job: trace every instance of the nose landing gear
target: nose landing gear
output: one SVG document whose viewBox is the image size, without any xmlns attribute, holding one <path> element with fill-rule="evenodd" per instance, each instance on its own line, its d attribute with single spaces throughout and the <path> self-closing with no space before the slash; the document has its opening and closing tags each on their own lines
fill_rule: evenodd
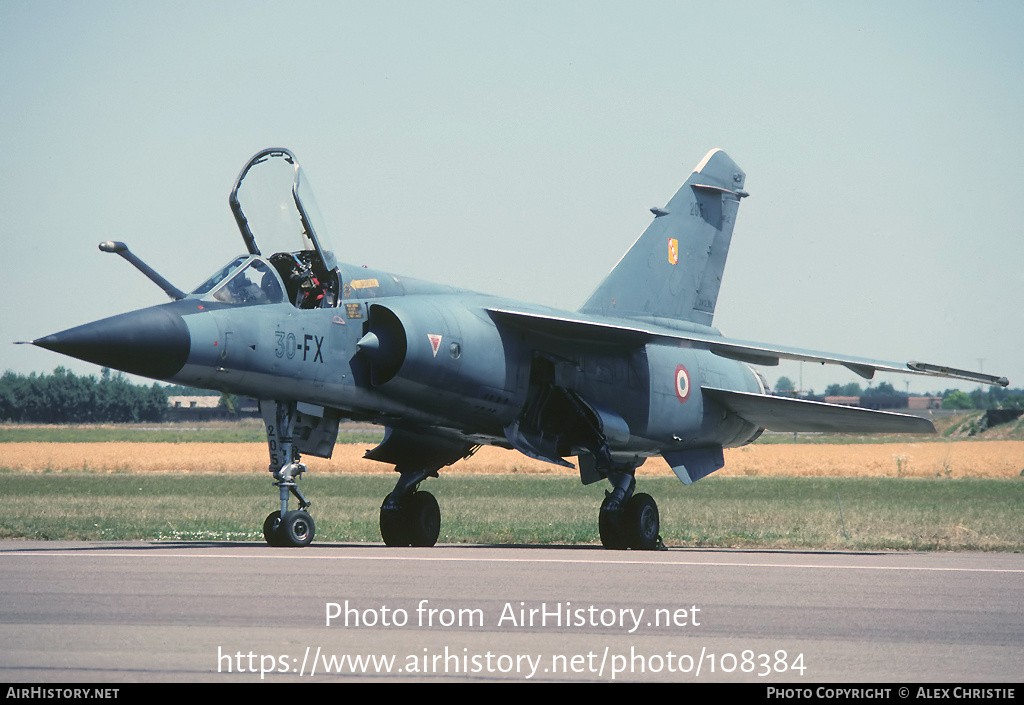
<svg viewBox="0 0 1024 705">
<path fill-rule="evenodd" d="M 271 462 L 270 469 L 275 479 L 274 485 L 279 488 L 280 510 L 271 513 L 263 523 L 264 538 L 269 545 L 277 547 L 303 547 L 309 545 L 315 536 L 315 523 L 306 509 L 311 505 L 299 489 L 295 481 L 307 468 L 300 461 L 300 454 L 292 441 L 296 410 L 294 404 L 277 403 L 273 412 L 264 412 Z M 299 503 L 299 509 L 290 511 L 287 505 L 292 494 Z"/>
</svg>

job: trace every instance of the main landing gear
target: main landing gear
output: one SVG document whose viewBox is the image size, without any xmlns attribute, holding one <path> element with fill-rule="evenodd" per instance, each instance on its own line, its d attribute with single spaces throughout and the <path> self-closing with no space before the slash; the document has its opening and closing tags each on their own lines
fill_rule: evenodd
<svg viewBox="0 0 1024 705">
<path fill-rule="evenodd" d="M 635 494 L 635 470 L 644 460 L 635 456 L 613 455 L 612 448 L 615 443 L 625 444 L 630 438 L 629 425 L 617 412 L 607 407 L 589 402 L 575 390 L 557 385 L 559 367 L 568 365 L 565 376 L 576 374 L 567 362 L 537 352 L 531 364 L 529 389 L 522 413 L 505 430 L 506 438 L 514 448 L 528 456 L 571 467 L 564 459 L 568 455 L 578 455 L 581 482 L 586 486 L 607 478 L 614 489 L 606 494 L 599 513 L 599 531 L 603 546 L 608 549 L 652 550 L 664 547 L 659 534 L 660 520 L 656 502 L 647 494 Z"/>
<path fill-rule="evenodd" d="M 436 544 L 440 531 L 440 512 L 437 501 L 432 494 L 418 489 L 421 482 L 430 477 L 437 477 L 440 469 L 473 454 L 478 446 L 467 442 L 454 440 L 437 434 L 387 427 L 382 443 L 365 454 L 366 458 L 394 465 L 399 477 L 394 488 L 384 500 L 380 508 L 380 530 L 383 541 L 388 547 L 397 546 L 431 547 Z"/>
<path fill-rule="evenodd" d="M 306 510 L 310 505 L 294 481 L 307 469 L 300 461 L 300 454 L 292 439 L 296 415 L 295 404 L 276 403 L 273 410 L 263 410 L 271 461 L 269 469 L 275 480 L 274 485 L 279 488 L 280 509 L 268 515 L 263 525 L 263 533 L 267 544 L 277 547 L 302 547 L 310 544 L 315 534 L 315 522 Z M 299 504 L 299 510 L 288 511 L 289 496 L 294 496 Z"/>
<path fill-rule="evenodd" d="M 413 472 L 403 472 L 394 489 L 385 499 L 380 510 L 380 531 L 385 544 L 390 547 L 399 546 L 429 547 L 436 544 L 440 530 L 440 512 L 438 504 L 433 495 L 428 492 L 417 490 L 420 483 L 429 476 L 437 477 L 437 471 L 420 470 Z"/>
<path fill-rule="evenodd" d="M 607 473 L 607 479 L 613 484 L 613 491 L 607 492 L 601 507 L 599 517 L 599 531 L 602 544 L 608 550 L 658 550 L 665 548 L 659 533 L 660 519 L 657 504 L 651 496 L 645 493 L 634 494 L 635 486 L 635 476 L 631 473 L 616 471 Z"/>
</svg>

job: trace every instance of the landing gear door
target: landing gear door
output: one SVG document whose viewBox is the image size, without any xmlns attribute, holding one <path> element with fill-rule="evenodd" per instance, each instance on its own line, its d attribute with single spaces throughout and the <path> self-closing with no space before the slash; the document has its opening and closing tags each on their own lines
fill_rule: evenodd
<svg viewBox="0 0 1024 705">
<path fill-rule="evenodd" d="M 275 148 L 261 151 L 249 160 L 240 173 L 229 198 L 231 208 L 248 251 L 252 254 L 272 258 L 279 254 L 292 256 L 308 265 L 316 276 L 336 293 L 338 284 L 337 261 L 308 181 L 295 156 L 287 149 Z"/>
</svg>

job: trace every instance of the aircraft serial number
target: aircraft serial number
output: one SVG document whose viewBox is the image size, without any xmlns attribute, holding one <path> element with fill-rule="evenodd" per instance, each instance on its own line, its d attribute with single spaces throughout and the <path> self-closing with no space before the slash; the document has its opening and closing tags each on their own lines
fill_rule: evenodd
<svg viewBox="0 0 1024 705">
<path fill-rule="evenodd" d="M 322 348 L 324 337 L 317 336 L 310 334 L 303 334 L 301 345 L 294 333 L 286 333 L 282 331 L 275 331 L 277 342 L 275 353 L 278 358 L 294 359 L 298 352 L 302 351 L 302 360 L 323 363 Z"/>
</svg>

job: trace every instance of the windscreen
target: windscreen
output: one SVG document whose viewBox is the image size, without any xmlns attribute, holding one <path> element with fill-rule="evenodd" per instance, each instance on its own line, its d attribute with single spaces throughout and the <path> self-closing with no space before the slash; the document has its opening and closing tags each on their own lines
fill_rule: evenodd
<svg viewBox="0 0 1024 705">
<path fill-rule="evenodd" d="M 273 268 L 260 259 L 253 258 L 250 263 L 232 276 L 214 292 L 213 299 L 226 303 L 242 305 L 254 305 L 274 303 L 281 303 L 284 299 L 284 291 L 277 274 Z"/>
<path fill-rule="evenodd" d="M 236 258 L 213 274 L 197 288 L 192 291 L 192 294 L 200 296 L 207 294 L 223 281 L 243 263 L 249 258 L 243 255 Z"/>
</svg>

